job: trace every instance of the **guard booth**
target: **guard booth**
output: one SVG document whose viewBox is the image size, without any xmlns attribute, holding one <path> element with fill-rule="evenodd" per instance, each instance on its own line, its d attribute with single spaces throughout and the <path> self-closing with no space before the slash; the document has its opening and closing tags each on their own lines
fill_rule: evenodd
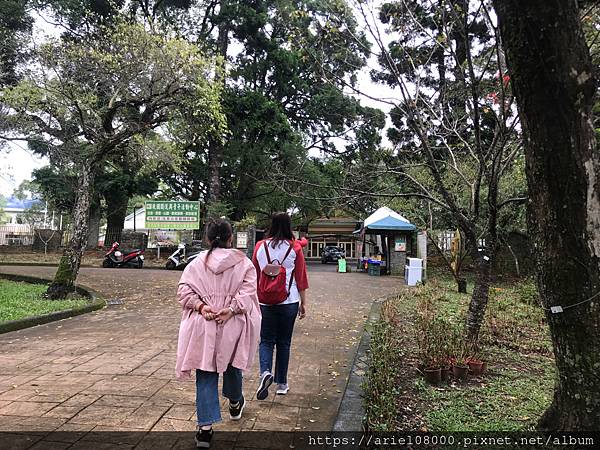
<svg viewBox="0 0 600 450">
<path fill-rule="evenodd" d="M 376 261 L 380 261 L 379 274 L 404 275 L 407 255 L 413 255 L 414 239 L 417 231 L 416 226 L 412 224 L 404 217 L 387 207 L 381 207 L 365 220 L 361 229 L 357 232 L 360 236 L 358 270 L 368 270 L 369 266 L 377 265 Z M 371 275 L 377 272 L 369 270 Z"/>
</svg>

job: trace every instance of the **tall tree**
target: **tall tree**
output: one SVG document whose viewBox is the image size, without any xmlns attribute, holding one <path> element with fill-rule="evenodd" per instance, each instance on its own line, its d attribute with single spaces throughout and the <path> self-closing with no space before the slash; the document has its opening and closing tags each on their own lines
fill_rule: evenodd
<svg viewBox="0 0 600 450">
<path fill-rule="evenodd" d="M 60 161 L 63 166 L 72 166 L 78 180 L 73 218 L 74 229 L 72 238 L 62 258 L 54 281 L 47 290 L 50 298 L 63 298 L 73 287 L 86 243 L 89 210 L 95 177 L 103 163 L 125 148 L 137 148 L 145 151 L 144 157 L 169 159 L 167 143 L 157 149 L 152 145 L 142 145 L 151 131 L 163 125 L 183 111 L 206 118 L 207 132 L 221 132 L 224 123 L 219 108 L 219 89 L 213 81 L 216 66 L 196 48 L 178 39 L 171 39 L 146 31 L 143 26 L 119 23 L 106 29 L 104 33 L 75 41 L 69 39 L 48 43 L 40 49 L 36 63 L 23 81 L 2 93 L 2 100 L 12 108 L 11 121 L 20 138 L 36 144 L 36 148 L 43 148 L 51 162 Z"/>
<path fill-rule="evenodd" d="M 29 14 L 28 7 L 28 0 L 0 0 L 0 40 L 2 44 L 0 48 L 0 87 L 7 84 L 14 84 L 18 78 L 16 71 L 18 63 L 23 60 L 26 52 L 25 43 L 28 41 L 24 38 L 31 29 L 33 20 Z"/>
<path fill-rule="evenodd" d="M 400 177 L 410 184 L 428 200 L 444 208 L 464 237 L 476 268 L 475 284 L 467 316 L 467 338 L 477 341 L 487 304 L 493 264 L 500 242 L 498 223 L 502 207 L 523 196 L 511 197 L 514 191 L 501 182 L 511 171 L 519 151 L 516 114 L 512 104 L 512 96 L 506 85 L 504 60 L 500 42 L 487 5 L 479 2 L 438 0 L 434 1 L 401 0 L 383 5 L 380 15 L 381 20 L 390 25 L 394 39 L 379 59 L 384 71 L 376 77 L 400 91 L 401 102 L 392 109 L 391 116 L 394 127 L 390 135 L 398 150 L 398 170 Z"/>
<path fill-rule="evenodd" d="M 166 175 L 165 180 L 174 192 L 191 199 L 208 200 L 212 185 L 220 186 L 220 200 L 232 206 L 232 218 L 238 219 L 249 213 L 268 212 L 273 205 L 274 192 L 286 199 L 288 208 L 295 202 L 271 183 L 276 166 L 283 167 L 288 171 L 299 173 L 309 151 L 335 152 L 331 138 L 351 136 L 348 131 L 357 126 L 367 115 L 361 108 L 358 101 L 345 93 L 341 83 L 332 83 L 329 72 L 333 71 L 348 83 L 365 63 L 367 50 L 356 39 L 363 39 L 351 10 L 345 2 L 327 0 L 322 2 L 281 0 L 241 1 L 228 0 L 216 3 L 213 13 L 196 22 L 206 35 L 203 40 L 224 57 L 225 35 L 236 44 L 227 53 L 227 73 L 223 95 L 223 107 L 231 128 L 220 149 L 219 183 L 215 182 L 214 146 L 197 138 L 191 126 L 183 127 L 180 141 L 186 152 L 187 158 L 180 173 Z M 191 40 L 197 34 L 180 24 L 176 29 L 188 31 L 184 34 Z"/>
<path fill-rule="evenodd" d="M 189 9 L 192 1 L 170 0 L 136 0 L 132 2 L 125 2 L 121 0 L 88 0 L 77 2 L 66 0 L 58 0 L 43 4 L 45 14 L 51 12 L 53 20 L 60 24 L 63 38 L 69 40 L 77 40 L 83 38 L 92 39 L 95 35 L 100 39 L 108 27 L 125 20 L 130 23 L 142 23 L 160 33 L 168 34 L 169 30 L 156 23 L 159 17 L 167 19 Z M 144 175 L 148 175 L 147 165 L 133 157 L 140 152 L 130 148 L 130 142 L 113 153 L 107 166 L 101 167 L 95 176 L 96 184 L 102 184 L 94 187 L 95 193 L 90 211 L 90 244 L 96 247 L 99 223 L 104 212 L 107 213 L 107 228 L 106 243 L 120 240 L 129 200 L 135 194 L 147 194 L 149 189 L 156 186 L 156 182 L 145 183 Z M 101 197 L 106 201 L 105 212 L 101 206 Z M 99 91 L 97 95 L 102 96 L 103 92 Z"/>
<path fill-rule="evenodd" d="M 130 199 L 137 195 L 147 196 L 156 192 L 158 188 L 158 176 L 155 169 L 155 164 L 146 164 L 142 156 L 144 153 L 142 149 L 128 148 L 115 154 L 108 162 L 97 177 L 96 190 L 99 196 L 104 199 L 106 207 L 106 225 L 105 246 L 110 246 L 113 242 L 121 240 L 122 233 Z M 177 170 L 176 165 L 166 162 L 164 170 Z"/>
<path fill-rule="evenodd" d="M 380 65 L 370 71 L 374 80 L 388 85 L 392 92 L 384 97 L 371 90 L 361 90 L 346 82 L 346 88 L 386 105 L 390 110 L 389 117 L 393 125 L 387 136 L 395 146 L 387 157 L 364 164 L 345 164 L 346 184 L 337 188 L 337 198 L 419 198 L 423 209 L 434 207 L 442 211 L 453 227 L 458 227 L 467 244 L 476 269 L 475 283 L 466 322 L 468 340 L 476 342 L 486 309 L 494 259 L 500 243 L 499 226 L 506 207 L 525 201 L 525 193 L 518 190 L 518 184 L 505 182 L 521 161 L 518 157 L 521 152 L 518 133 L 518 119 L 507 79 L 501 44 L 489 5 L 483 2 L 440 0 L 400 0 L 384 3 L 363 0 L 353 2 L 373 44 L 369 52 Z M 343 82 L 333 71 L 328 71 L 331 78 Z"/>
<path fill-rule="evenodd" d="M 524 133 L 528 183 L 531 199 L 528 205 L 530 231 L 535 243 L 538 272 L 538 285 L 551 333 L 558 373 L 553 402 L 538 424 L 543 430 L 596 431 L 600 429 L 600 378 L 597 371 L 600 366 L 600 166 L 600 158 L 593 123 L 593 112 L 598 86 L 580 21 L 577 2 L 556 0 L 494 0 Z"/>
<path fill-rule="evenodd" d="M 19 63 L 22 63 L 26 59 L 28 38 L 31 30 L 33 20 L 29 14 L 28 7 L 28 0 L 0 0 L 0 89 L 8 85 L 12 85 L 16 83 L 19 77 L 18 70 Z M 4 117 L 8 114 L 8 108 L 0 100 L 0 132 L 4 133 L 8 126 Z M 0 139 L 0 150 L 2 150 L 7 141 Z M 2 169 L 0 173 L 3 176 L 7 175 Z"/>
<path fill-rule="evenodd" d="M 223 142 L 219 139 L 210 139 L 208 151 L 208 167 L 209 171 L 208 192 L 208 204 L 214 208 L 221 201 L 221 166 L 223 158 Z M 216 17 L 217 28 L 216 53 L 225 63 L 227 69 L 228 51 L 230 44 L 230 23 L 233 18 L 231 4 L 228 0 L 220 0 L 220 12 Z M 226 86 L 226 78 L 223 71 L 218 82 Z"/>
</svg>

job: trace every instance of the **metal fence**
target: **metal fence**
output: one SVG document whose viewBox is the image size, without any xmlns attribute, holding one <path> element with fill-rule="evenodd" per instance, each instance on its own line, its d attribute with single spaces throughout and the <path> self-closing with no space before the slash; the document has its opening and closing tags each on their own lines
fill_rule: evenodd
<svg viewBox="0 0 600 450">
<path fill-rule="evenodd" d="M 438 244 L 441 251 L 445 253 L 450 252 L 452 243 L 452 239 L 453 239 L 455 235 L 455 231 L 451 230 L 444 230 L 437 232 Z"/>
<path fill-rule="evenodd" d="M 447 253 L 451 251 L 452 245 L 452 241 L 455 237 L 456 231 L 452 230 L 438 230 L 433 233 L 437 238 L 438 246 L 442 252 Z M 486 243 L 484 238 L 477 241 L 480 248 L 485 248 Z"/>
<path fill-rule="evenodd" d="M 30 249 L 36 251 L 40 250 L 44 251 L 47 249 L 56 249 L 65 245 L 70 240 L 70 234 L 61 230 L 54 229 L 36 228 L 29 224 L 11 224 L 9 225 L 0 225 L 0 248 L 10 249 L 11 248 L 30 247 Z"/>
<path fill-rule="evenodd" d="M 176 248 L 179 243 L 183 242 L 189 244 L 196 239 L 196 230 L 181 230 L 177 231 L 159 230 L 142 230 L 136 231 L 130 230 L 101 228 L 99 232 L 97 242 L 88 242 L 88 248 L 103 247 L 110 247 L 115 240 L 124 248 L 134 248 L 155 249 Z M 4 248 L 7 253 L 19 247 L 29 247 L 28 250 L 38 251 L 53 250 L 68 247 L 73 234 L 72 226 L 62 230 L 39 229 L 27 224 L 18 224 L 14 225 L 0 225 L 0 249 Z M 245 250 L 254 248 L 254 243 L 259 236 L 255 234 L 255 228 L 236 231 L 233 247 Z"/>
<path fill-rule="evenodd" d="M 0 246 L 19 246 L 32 245 L 34 240 L 34 230 L 32 226 L 27 224 L 14 224 L 10 225 L 0 225 Z"/>
</svg>

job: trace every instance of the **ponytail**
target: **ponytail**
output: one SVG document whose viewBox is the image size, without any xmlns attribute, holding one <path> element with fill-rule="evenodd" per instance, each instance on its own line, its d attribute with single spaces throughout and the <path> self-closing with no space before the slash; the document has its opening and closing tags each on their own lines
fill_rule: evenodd
<svg viewBox="0 0 600 450">
<path fill-rule="evenodd" d="M 231 225 L 227 220 L 221 219 L 212 219 L 207 223 L 206 232 L 206 239 L 210 245 L 206 259 L 207 259 L 215 248 L 229 248 L 229 242 L 233 234 Z"/>
</svg>

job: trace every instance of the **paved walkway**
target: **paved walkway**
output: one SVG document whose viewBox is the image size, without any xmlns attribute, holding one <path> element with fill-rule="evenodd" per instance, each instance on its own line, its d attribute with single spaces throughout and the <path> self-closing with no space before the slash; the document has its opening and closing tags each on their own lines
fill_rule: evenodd
<svg viewBox="0 0 600 450">
<path fill-rule="evenodd" d="M 175 289 L 180 273 L 161 270 L 111 269 L 82 269 L 79 282 L 100 291 L 107 299 L 120 298 L 125 303 L 85 315 L 25 330 L 0 335 L 0 431 L 78 431 L 82 434 L 68 434 L 68 440 L 92 430 L 147 431 L 191 431 L 195 429 L 195 391 L 193 382 L 179 382 L 173 379 L 180 309 L 175 299 Z M 293 341 L 289 380 L 291 390 L 287 396 L 271 396 L 262 403 L 253 398 L 258 369 L 245 374 L 244 390 L 249 401 L 240 422 L 229 422 L 225 401 L 222 406 L 224 420 L 214 430 L 324 431 L 332 428 L 357 344 L 373 299 L 390 294 L 401 287 L 400 279 L 368 277 L 364 274 L 338 274 L 316 266 L 309 271 L 309 307 L 306 320 L 297 322 Z M 52 267 L 0 267 L 0 272 L 51 277 L 55 271 Z"/>
</svg>

